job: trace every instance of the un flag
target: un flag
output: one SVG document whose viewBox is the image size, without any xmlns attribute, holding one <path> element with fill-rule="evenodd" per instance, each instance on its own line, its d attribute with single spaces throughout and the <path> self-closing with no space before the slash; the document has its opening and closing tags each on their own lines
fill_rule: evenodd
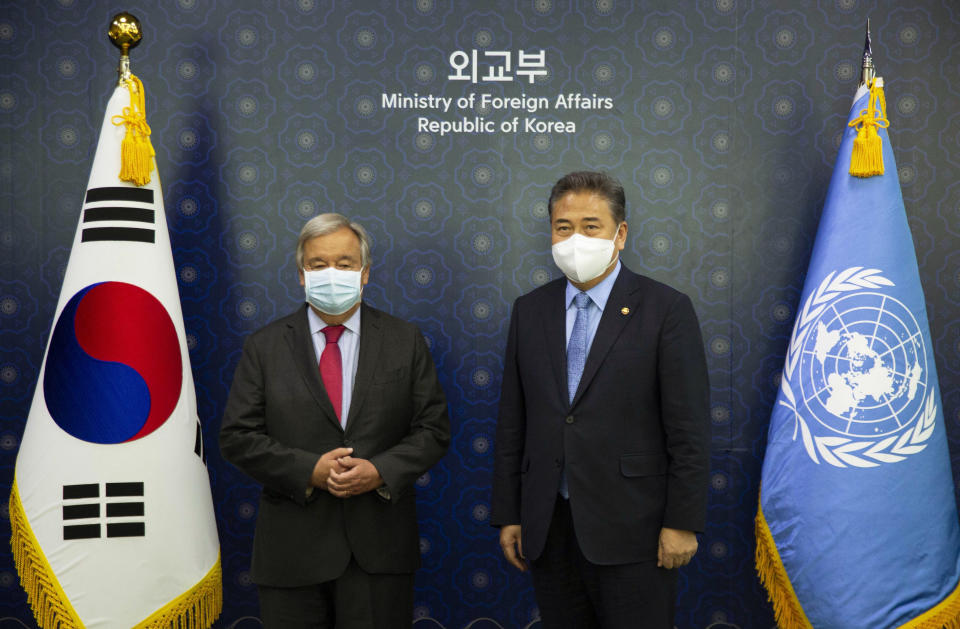
<svg viewBox="0 0 960 629">
<path fill-rule="evenodd" d="M 883 111 L 882 79 L 859 89 L 849 117 L 852 122 L 868 120 L 876 149 L 882 148 L 882 174 L 865 178 L 850 175 L 852 152 L 860 149 L 857 129 L 847 126 L 833 173 L 784 366 L 780 390 L 772 412 L 757 515 L 757 568 L 774 604 L 777 621 L 781 628 L 867 629 L 937 627 L 960 622 L 960 534 L 935 363 L 918 269 Z"/>
</svg>

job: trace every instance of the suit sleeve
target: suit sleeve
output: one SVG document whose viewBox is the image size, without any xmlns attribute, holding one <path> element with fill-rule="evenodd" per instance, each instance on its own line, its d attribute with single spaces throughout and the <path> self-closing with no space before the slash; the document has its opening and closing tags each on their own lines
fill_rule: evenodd
<svg viewBox="0 0 960 629">
<path fill-rule="evenodd" d="M 284 445 L 270 436 L 265 415 L 265 386 L 263 354 L 257 343 L 258 336 L 251 336 L 245 342 L 241 358 L 235 372 L 224 414 L 219 439 L 221 452 L 225 459 L 266 487 L 280 493 L 301 504 L 305 505 L 312 472 L 320 455 L 305 450 Z"/>
<path fill-rule="evenodd" d="M 702 338 L 696 315 L 690 299 L 681 293 L 671 304 L 660 333 L 658 371 L 660 386 L 662 420 L 668 457 L 668 484 L 663 527 L 702 532 L 706 523 L 706 507 L 709 478 L 709 384 Z"/>
<path fill-rule="evenodd" d="M 521 484 L 520 470 L 524 448 L 525 432 L 525 410 L 524 399 L 517 361 L 518 341 L 518 308 L 516 302 L 511 317 L 504 363 L 500 402 L 497 422 L 492 497 L 491 524 L 495 526 L 503 526 L 520 523 Z"/>
<path fill-rule="evenodd" d="M 415 329 L 413 343 L 411 392 L 413 404 L 413 410 L 409 433 L 397 444 L 369 459 L 377 469 L 390 493 L 392 502 L 396 502 L 405 491 L 412 487 L 417 478 L 443 457 L 450 443 L 450 425 L 446 399 L 437 377 L 436 370 L 428 349 L 421 333 Z"/>
</svg>

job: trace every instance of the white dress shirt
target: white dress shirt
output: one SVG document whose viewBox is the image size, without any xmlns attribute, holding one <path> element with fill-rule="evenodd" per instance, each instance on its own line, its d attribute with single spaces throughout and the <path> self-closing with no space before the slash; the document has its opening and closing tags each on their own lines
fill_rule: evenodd
<svg viewBox="0 0 960 629">
<path fill-rule="evenodd" d="M 621 264 L 618 258 L 615 269 L 597 285 L 585 292 L 590 298 L 590 302 L 587 308 L 587 343 L 584 354 L 588 355 L 603 312 L 614 284 L 620 272 Z M 574 303 L 575 296 L 581 291 L 568 280 L 565 294 L 566 316 L 566 338 L 568 346 L 576 319 L 577 309 Z"/>
</svg>

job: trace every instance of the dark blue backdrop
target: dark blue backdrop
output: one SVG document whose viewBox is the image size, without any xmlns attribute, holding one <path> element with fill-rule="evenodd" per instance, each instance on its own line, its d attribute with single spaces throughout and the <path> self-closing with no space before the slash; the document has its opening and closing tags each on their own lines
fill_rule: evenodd
<svg viewBox="0 0 960 629">
<path fill-rule="evenodd" d="M 0 0 L 0 495 L 6 496 L 51 322 L 117 57 L 104 34 L 112 14 L 125 9 L 140 17 L 147 35 L 133 54 L 133 69 L 144 82 L 169 221 L 221 538 L 225 589 L 224 627 L 258 627 L 255 591 L 247 575 L 258 487 L 221 460 L 215 444 L 220 417 L 242 340 L 248 332 L 293 309 L 301 300 L 292 254 L 301 223 L 321 211 L 338 210 L 366 224 L 375 239 L 373 275 L 365 299 L 419 325 L 428 339 L 450 402 L 455 440 L 447 457 L 420 480 L 422 568 L 415 598 L 420 627 L 477 628 L 526 626 L 537 614 L 528 578 L 505 566 L 488 520 L 491 459 L 504 337 L 512 299 L 559 274 L 550 260 L 545 196 L 559 174 L 584 167 L 607 169 L 625 183 L 629 204 L 627 265 L 690 293 L 701 320 L 711 372 L 713 447 L 709 526 L 696 561 L 682 572 L 679 628 L 771 627 L 773 616 L 754 575 L 752 524 L 768 419 L 836 147 L 858 79 L 864 20 L 873 18 L 875 59 L 887 82 L 890 131 L 928 303 L 952 450 L 960 455 L 960 150 L 960 7 L 952 0 L 885 0 L 511 1 L 133 0 L 126 2 L 55 0 L 34 3 Z M 543 119 L 575 121 L 576 133 L 455 135 L 416 132 L 416 112 L 383 110 L 381 92 L 456 96 L 472 93 L 545 96 L 577 92 L 613 98 L 613 110 L 544 112 Z M 547 74 L 535 83 L 448 82 L 450 52 L 545 50 Z M 0 549 L 0 626 L 33 625 L 6 545 Z M 479 110 L 459 113 L 501 121 L 524 112 Z"/>
</svg>

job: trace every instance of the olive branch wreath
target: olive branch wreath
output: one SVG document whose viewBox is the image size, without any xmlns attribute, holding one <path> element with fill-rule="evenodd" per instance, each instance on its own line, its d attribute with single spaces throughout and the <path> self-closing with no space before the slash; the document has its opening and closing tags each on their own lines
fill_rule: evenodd
<svg viewBox="0 0 960 629">
<path fill-rule="evenodd" d="M 838 436 L 814 436 L 797 409 L 796 398 L 790 384 L 802 348 L 809 334 L 813 324 L 824 310 L 842 293 L 868 288 L 876 288 L 895 285 L 892 281 L 882 276 L 880 269 L 867 269 L 863 267 L 853 267 L 837 272 L 831 272 L 805 301 L 796 322 L 785 360 L 781 386 L 783 397 L 778 403 L 792 410 L 795 420 L 793 440 L 797 439 L 798 429 L 807 454 L 818 465 L 821 457 L 828 464 L 838 467 L 875 467 L 882 463 L 892 463 L 904 460 L 907 456 L 924 450 L 934 430 L 937 407 L 932 391 L 925 402 L 922 416 L 914 428 L 878 441 L 855 440 Z"/>
</svg>

